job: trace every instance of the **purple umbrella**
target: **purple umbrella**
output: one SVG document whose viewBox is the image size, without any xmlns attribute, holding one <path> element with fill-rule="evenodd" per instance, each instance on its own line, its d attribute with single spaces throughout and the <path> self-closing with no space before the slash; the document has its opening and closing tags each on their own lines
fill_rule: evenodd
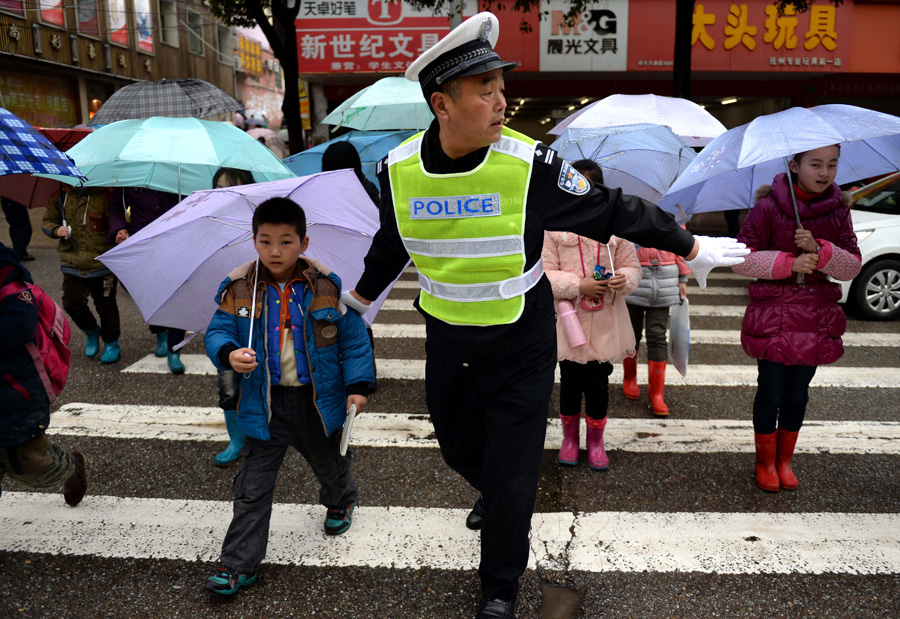
<svg viewBox="0 0 900 619">
<path fill-rule="evenodd" d="M 310 244 L 306 255 L 320 261 L 340 276 L 344 290 L 353 290 L 363 271 L 365 256 L 380 225 L 378 211 L 352 171 L 341 170 L 277 181 L 195 192 L 164 215 L 99 258 L 122 282 L 133 298 L 147 323 L 199 332 L 206 329 L 217 307 L 215 296 L 221 282 L 234 268 L 257 258 L 252 241 L 251 219 L 257 205 L 273 196 L 290 198 L 302 206 L 307 216 Z M 389 291 L 390 287 L 374 303 L 363 319 L 370 326 Z"/>
</svg>

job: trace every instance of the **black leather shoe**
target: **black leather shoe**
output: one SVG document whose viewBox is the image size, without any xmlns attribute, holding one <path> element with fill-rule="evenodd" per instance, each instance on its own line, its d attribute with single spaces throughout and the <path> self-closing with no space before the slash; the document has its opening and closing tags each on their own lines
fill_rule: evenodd
<svg viewBox="0 0 900 619">
<path fill-rule="evenodd" d="M 478 530 L 482 529 L 484 520 L 484 507 L 483 498 L 479 497 L 472 509 L 466 520 L 466 526 L 471 530 Z"/>
<path fill-rule="evenodd" d="M 514 619 L 515 600 L 511 601 L 495 600 L 484 600 L 476 616 L 476 619 Z"/>
<path fill-rule="evenodd" d="M 29 254 L 26 252 L 20 256 L 20 260 L 21 262 L 30 261 L 34 261 L 35 259 L 34 255 Z"/>
</svg>

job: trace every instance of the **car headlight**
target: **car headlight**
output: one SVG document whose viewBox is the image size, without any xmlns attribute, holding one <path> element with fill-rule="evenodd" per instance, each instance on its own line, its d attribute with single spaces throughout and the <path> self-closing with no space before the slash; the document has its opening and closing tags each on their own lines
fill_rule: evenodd
<svg viewBox="0 0 900 619">
<path fill-rule="evenodd" d="M 855 232 L 857 239 L 857 244 L 861 243 L 873 233 L 874 229 L 868 230 L 859 230 Z"/>
</svg>

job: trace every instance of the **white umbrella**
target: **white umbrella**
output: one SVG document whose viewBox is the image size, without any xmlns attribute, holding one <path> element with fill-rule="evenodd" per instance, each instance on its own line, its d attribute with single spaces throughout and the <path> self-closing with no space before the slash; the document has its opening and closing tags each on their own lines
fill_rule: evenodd
<svg viewBox="0 0 900 619">
<path fill-rule="evenodd" d="M 639 124 L 616 127 L 587 129 L 568 129 L 551 146 L 563 158 L 571 163 L 580 159 L 591 159 L 599 165 L 603 172 L 605 185 L 622 189 L 625 193 L 638 196 L 657 204 L 673 182 L 690 164 L 695 156 L 694 151 L 675 135 L 668 127 L 648 124 Z"/>
<path fill-rule="evenodd" d="M 559 136 L 567 129 L 609 127 L 642 123 L 666 125 L 690 146 L 704 146 L 727 129 L 705 109 L 694 103 L 685 99 L 651 95 L 631 95 L 615 94 L 587 106 L 564 119 L 548 133 Z"/>
<path fill-rule="evenodd" d="M 307 255 L 320 261 L 340 276 L 344 290 L 353 290 L 364 269 L 364 258 L 380 225 L 378 211 L 352 171 L 341 170 L 297 178 L 195 192 L 162 216 L 98 258 L 123 282 L 147 322 L 199 332 L 205 330 L 217 307 L 215 296 L 221 281 L 235 268 L 257 257 L 252 240 L 251 220 L 256 207 L 270 197 L 287 197 L 300 204 L 306 213 L 310 243 Z M 370 326 L 390 287 L 375 302 L 363 318 Z"/>
<path fill-rule="evenodd" d="M 757 118 L 748 124 L 730 130 L 717 138 L 699 153 L 693 163 L 675 182 L 659 204 L 663 209 L 676 214 L 682 211 L 689 214 L 751 207 L 754 203 L 754 194 L 761 185 L 770 184 L 776 175 L 786 171 L 786 159 L 798 153 L 834 144 L 841 144 L 841 151 L 836 180 L 839 184 L 900 170 L 900 117 L 848 105 L 835 104 L 806 108 L 797 107 Z"/>
<path fill-rule="evenodd" d="M 361 130 L 397 130 L 408 129 L 425 130 L 434 118 L 422 93 L 420 84 L 401 77 L 386 77 L 365 88 L 342 103 L 321 122 L 321 123 Z"/>
</svg>

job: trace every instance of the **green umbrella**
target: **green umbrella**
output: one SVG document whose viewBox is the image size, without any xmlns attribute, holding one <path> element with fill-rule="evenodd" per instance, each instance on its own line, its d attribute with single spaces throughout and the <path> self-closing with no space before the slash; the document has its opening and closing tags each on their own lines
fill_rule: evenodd
<svg viewBox="0 0 900 619">
<path fill-rule="evenodd" d="M 342 103 L 321 122 L 323 123 L 361 130 L 425 130 L 434 118 L 422 93 L 420 84 L 401 77 L 386 77 L 365 88 Z"/>
<path fill-rule="evenodd" d="M 86 176 L 85 186 L 121 187 L 141 187 L 183 195 L 211 188 L 213 176 L 220 166 L 251 171 L 257 182 L 285 179 L 295 176 L 268 148 L 231 124 L 190 118 L 155 117 L 141 120 L 123 120 L 98 129 L 67 152 Z M 74 183 L 74 179 L 54 177 L 65 182 Z"/>
</svg>

